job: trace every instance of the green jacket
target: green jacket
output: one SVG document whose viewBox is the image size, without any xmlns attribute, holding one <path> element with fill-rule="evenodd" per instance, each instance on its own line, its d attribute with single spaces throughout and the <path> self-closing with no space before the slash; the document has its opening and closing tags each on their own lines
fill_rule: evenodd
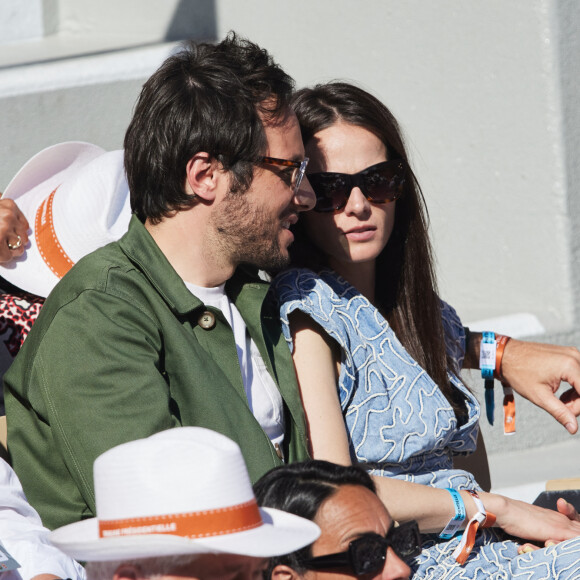
<svg viewBox="0 0 580 580">
<path fill-rule="evenodd" d="M 38 511 L 49 529 L 96 515 L 92 466 L 96 457 L 113 446 L 177 426 L 201 426 L 219 431 L 239 443 L 253 481 L 280 462 L 273 445 L 250 411 L 243 385 L 233 333 L 219 310 L 206 306 L 191 294 L 142 224 L 133 216 L 128 232 L 120 241 L 107 246 L 82 259 L 51 293 L 21 350 L 5 377 L 9 456 L 30 502 Z M 225 288 L 238 309 L 285 401 L 285 456 L 289 462 L 308 458 L 304 417 L 289 349 L 282 335 L 277 311 L 265 300 L 268 285 L 247 269 L 239 268 Z M 206 329 L 198 323 L 206 310 L 215 315 L 215 326 Z"/>
</svg>

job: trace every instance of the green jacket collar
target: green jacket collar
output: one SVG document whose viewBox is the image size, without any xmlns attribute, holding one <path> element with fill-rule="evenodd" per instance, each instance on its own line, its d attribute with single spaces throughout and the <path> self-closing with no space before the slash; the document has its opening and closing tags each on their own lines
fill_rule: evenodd
<svg viewBox="0 0 580 580">
<path fill-rule="evenodd" d="M 184 315 L 203 306 L 202 302 L 188 290 L 183 281 L 171 265 L 157 244 L 144 226 L 134 214 L 130 222 L 128 232 L 119 240 L 119 245 L 122 250 L 147 278 L 151 284 L 164 299 L 171 309 L 177 315 Z M 259 297 L 260 306 L 267 292 L 269 284 L 259 279 L 255 268 L 242 266 L 237 269 L 233 276 L 226 284 L 226 291 L 241 312 L 249 312 L 243 305 L 247 302 L 248 294 L 252 296 L 251 302 L 256 305 L 255 298 Z M 258 321 L 260 313 L 259 309 L 246 318 L 252 320 L 256 314 Z"/>
</svg>

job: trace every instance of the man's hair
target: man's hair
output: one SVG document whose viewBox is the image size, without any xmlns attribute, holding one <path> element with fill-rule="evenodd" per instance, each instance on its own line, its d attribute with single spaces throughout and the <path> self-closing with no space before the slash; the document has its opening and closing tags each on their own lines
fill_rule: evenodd
<svg viewBox="0 0 580 580">
<path fill-rule="evenodd" d="M 283 465 L 270 471 L 255 483 L 254 490 L 258 503 L 262 507 L 269 507 L 279 509 L 313 521 L 323 502 L 336 493 L 342 485 L 358 485 L 376 493 L 376 488 L 369 474 L 359 467 L 339 465 L 317 459 L 304 462 Z M 273 570 L 277 565 L 287 565 L 301 575 L 306 571 L 301 562 L 311 556 L 311 544 L 290 554 L 271 558 L 265 578 L 270 578 Z"/>
<path fill-rule="evenodd" d="M 128 560 L 87 563 L 86 568 L 87 576 L 87 580 L 112 580 L 115 573 L 118 569 L 124 565 L 137 567 L 141 576 L 149 580 L 155 580 L 163 575 L 167 575 L 173 572 L 177 569 L 189 565 L 199 557 L 199 553 L 193 555 L 180 555 Z"/>
<path fill-rule="evenodd" d="M 125 136 L 125 165 L 130 191 L 131 207 L 141 221 L 149 220 L 155 224 L 173 211 L 191 208 L 195 198 L 185 192 L 186 164 L 196 153 L 205 152 L 220 163 L 225 171 L 231 172 L 231 192 L 244 192 L 251 184 L 254 166 L 266 152 L 267 143 L 263 123 L 273 122 L 282 117 L 288 108 L 295 82 L 273 60 L 267 51 L 231 32 L 220 44 L 186 42 L 181 51 L 167 59 L 145 84 L 138 99 L 132 120 Z"/>
</svg>

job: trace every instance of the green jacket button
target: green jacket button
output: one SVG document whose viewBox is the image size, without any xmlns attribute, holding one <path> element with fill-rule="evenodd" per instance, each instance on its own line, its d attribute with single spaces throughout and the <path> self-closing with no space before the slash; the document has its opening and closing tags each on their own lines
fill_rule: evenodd
<svg viewBox="0 0 580 580">
<path fill-rule="evenodd" d="M 200 327 L 206 330 L 212 329 L 215 325 L 215 317 L 213 313 L 209 311 L 204 311 L 198 319 L 198 323 Z"/>
</svg>

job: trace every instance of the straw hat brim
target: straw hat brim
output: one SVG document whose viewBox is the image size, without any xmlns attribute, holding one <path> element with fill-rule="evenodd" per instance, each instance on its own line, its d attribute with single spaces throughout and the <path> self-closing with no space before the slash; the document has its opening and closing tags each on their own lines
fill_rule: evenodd
<svg viewBox="0 0 580 580">
<path fill-rule="evenodd" d="M 271 508 L 260 508 L 263 525 L 247 531 L 197 539 L 190 539 L 178 536 L 165 534 L 157 534 L 99 538 L 98 518 L 86 520 L 67 525 L 50 533 L 50 541 L 64 552 L 78 560 L 91 562 L 146 558 L 161 556 L 213 553 L 226 553 L 265 558 L 290 553 L 314 542 L 320 535 L 320 528 L 312 522 L 291 514 Z"/>
</svg>

